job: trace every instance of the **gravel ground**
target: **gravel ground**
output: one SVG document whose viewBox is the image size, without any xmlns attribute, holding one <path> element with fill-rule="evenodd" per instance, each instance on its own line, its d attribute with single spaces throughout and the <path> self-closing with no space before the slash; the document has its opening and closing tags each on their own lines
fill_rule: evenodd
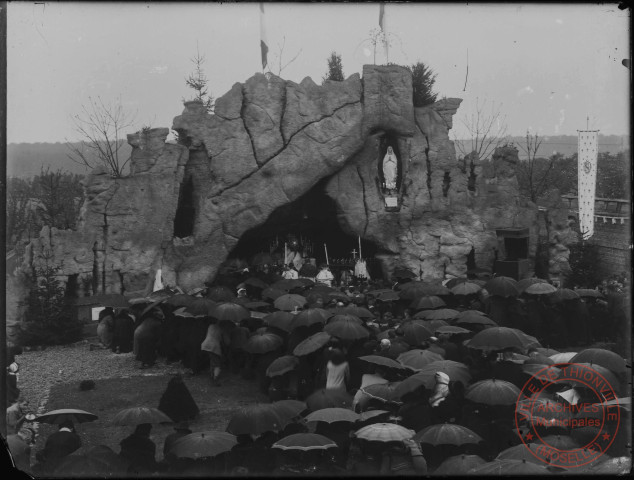
<svg viewBox="0 0 634 480">
<path fill-rule="evenodd" d="M 18 387 L 21 392 L 30 403 L 30 410 L 38 414 L 44 412 L 51 387 L 56 384 L 75 382 L 78 386 L 81 381 L 87 379 L 93 380 L 115 378 L 124 378 L 141 375 L 145 376 L 166 375 L 181 373 L 185 373 L 179 364 L 165 364 L 160 358 L 152 369 L 142 370 L 138 368 L 139 364 L 134 358 L 134 353 L 122 354 L 117 354 L 98 346 L 91 350 L 91 342 L 85 340 L 68 346 L 59 346 L 49 347 L 43 350 L 36 350 L 28 351 L 16 357 L 20 370 L 18 381 Z"/>
</svg>

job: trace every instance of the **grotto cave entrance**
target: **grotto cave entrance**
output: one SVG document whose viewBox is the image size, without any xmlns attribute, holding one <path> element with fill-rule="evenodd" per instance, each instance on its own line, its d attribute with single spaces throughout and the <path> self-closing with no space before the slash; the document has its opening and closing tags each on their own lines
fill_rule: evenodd
<svg viewBox="0 0 634 480">
<path fill-rule="evenodd" d="M 354 270 L 353 250 L 358 258 L 359 252 L 359 236 L 344 232 L 338 221 L 336 202 L 326 194 L 326 185 L 329 179 L 325 177 L 299 199 L 278 208 L 271 214 L 265 223 L 244 233 L 227 260 L 226 264 L 235 264 L 236 259 L 243 259 L 253 268 L 266 262 L 281 266 L 284 262 L 285 242 L 290 250 L 293 246 L 304 257 L 313 260 L 317 267 L 326 262 L 325 243 L 331 270 L 337 280 L 344 269 Z M 361 248 L 371 279 L 382 278 L 381 264 L 374 258 L 379 249 L 373 242 L 361 239 Z"/>
</svg>

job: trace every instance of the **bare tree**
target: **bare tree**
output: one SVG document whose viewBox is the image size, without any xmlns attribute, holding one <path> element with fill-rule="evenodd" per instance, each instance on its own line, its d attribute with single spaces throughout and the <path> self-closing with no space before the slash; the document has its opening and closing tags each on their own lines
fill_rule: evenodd
<svg viewBox="0 0 634 480">
<path fill-rule="evenodd" d="M 205 57 L 201 55 L 197 43 L 197 49 L 196 56 L 191 59 L 191 60 L 194 65 L 194 71 L 186 80 L 186 85 L 195 91 L 196 93 L 195 99 L 201 101 L 205 107 L 208 113 L 213 113 L 214 105 L 214 98 L 208 91 L 208 79 L 203 70 L 203 65 L 205 61 Z"/>
<path fill-rule="evenodd" d="M 81 114 L 77 114 L 72 117 L 76 132 L 84 139 L 78 144 L 67 141 L 66 145 L 70 150 L 69 158 L 74 161 L 91 169 L 99 165 L 106 167 L 113 177 L 122 177 L 130 158 L 120 158 L 120 152 L 126 141 L 124 131 L 133 124 L 133 119 L 124 110 L 120 102 L 109 104 L 104 103 L 100 96 L 96 99 L 89 97 L 88 103 L 83 105 Z"/>
<path fill-rule="evenodd" d="M 475 112 L 461 121 L 470 138 L 461 140 L 454 137 L 456 147 L 463 158 L 463 171 L 466 171 L 466 159 L 470 158 L 472 163 L 475 162 L 485 160 L 500 146 L 507 141 L 507 133 L 506 117 L 501 114 L 501 105 L 497 106 L 491 101 L 490 110 L 486 109 L 487 100 L 481 103 L 477 97 Z"/>
<path fill-rule="evenodd" d="M 541 158 L 537 158 L 537 154 L 542 143 L 543 139 L 537 134 L 530 134 L 527 129 L 524 145 L 518 143 L 518 147 L 523 151 L 526 156 L 526 160 L 520 160 L 517 170 L 520 187 L 524 194 L 529 197 L 532 202 L 536 203 L 538 199 L 552 187 L 550 179 L 550 175 L 557 157 L 552 155 L 549 159 Z"/>
<path fill-rule="evenodd" d="M 300 49 L 294 57 L 290 60 L 287 63 L 283 64 L 283 57 L 285 45 L 285 35 L 282 40 L 282 44 L 278 43 L 278 52 L 276 56 L 278 63 L 278 69 L 277 76 L 281 76 L 282 71 L 292 63 L 296 60 L 301 53 L 303 49 Z"/>
</svg>

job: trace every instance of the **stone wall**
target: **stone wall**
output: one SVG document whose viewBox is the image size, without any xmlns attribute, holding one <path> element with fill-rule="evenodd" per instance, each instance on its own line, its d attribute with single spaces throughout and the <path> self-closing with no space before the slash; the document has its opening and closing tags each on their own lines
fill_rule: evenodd
<svg viewBox="0 0 634 480">
<path fill-rule="evenodd" d="M 236 83 L 228 93 L 216 100 L 215 114 L 209 116 L 199 102 L 187 102 L 183 113 L 174 119 L 173 128 L 178 132 L 180 145 L 166 144 L 167 128 L 145 131 L 127 137 L 133 148 L 130 177 L 115 179 L 102 170 L 95 170 L 86 182 L 86 199 L 77 231 L 44 230 L 30 248 L 27 263 L 38 261 L 36 252 L 48 247 L 62 268 L 61 276 L 78 275 L 80 281 L 91 276 L 102 292 L 146 293 L 159 267 L 166 283 L 188 289 L 212 280 L 244 232 L 264 223 L 275 209 L 301 197 L 322 179 L 327 179 L 327 194 L 337 202 L 339 223 L 345 232 L 375 242 L 388 274 L 396 265 L 423 272 L 424 279 L 441 279 L 466 273 L 466 255 L 474 248 L 478 266 L 491 267 L 497 239 L 495 229 L 524 226 L 531 229 L 530 255 L 534 257 L 538 232 L 537 206 L 520 199 L 514 168 L 518 160 L 515 149 L 499 149 L 490 161 L 476 166 L 475 190 L 468 189 L 468 172 L 463 172 L 448 134 L 461 99 L 443 99 L 427 107 L 413 108 L 411 74 L 401 66 L 371 66 L 341 82 L 330 81 L 318 86 L 308 77 L 298 84 L 258 73 L 242 84 Z M 379 184 L 380 144 L 388 139 L 398 147 L 402 181 L 398 191 L 400 211 L 387 212 Z M 193 235 L 176 239 L 173 233 L 179 193 L 184 184 L 191 185 L 194 202 Z"/>
</svg>

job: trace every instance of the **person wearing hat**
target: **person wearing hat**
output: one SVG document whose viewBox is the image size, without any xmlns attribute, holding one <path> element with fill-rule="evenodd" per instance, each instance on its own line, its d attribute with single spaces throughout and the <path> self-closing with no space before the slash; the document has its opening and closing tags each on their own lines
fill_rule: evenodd
<svg viewBox="0 0 634 480">
<path fill-rule="evenodd" d="M 36 454 L 36 458 L 39 463 L 39 469 L 43 472 L 52 473 L 64 458 L 78 450 L 82 445 L 81 439 L 75 431 L 73 422 L 69 420 L 65 420 L 59 426 L 59 430 L 48 437 L 46 441 L 44 449 Z"/>
<path fill-rule="evenodd" d="M 183 437 L 192 433 L 189 427 L 189 423 L 186 421 L 181 421 L 176 423 L 174 427 L 174 432 L 170 434 L 165 438 L 163 452 L 163 457 L 166 462 L 170 463 L 174 463 L 177 457 L 170 453 L 171 448 L 177 440 Z"/>
</svg>

